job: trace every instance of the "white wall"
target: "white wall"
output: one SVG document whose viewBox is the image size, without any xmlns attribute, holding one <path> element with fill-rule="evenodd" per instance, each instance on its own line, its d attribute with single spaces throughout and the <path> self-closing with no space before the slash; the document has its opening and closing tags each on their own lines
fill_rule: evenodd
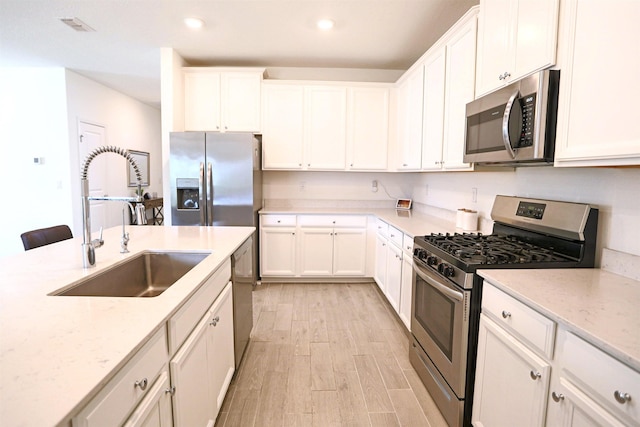
<svg viewBox="0 0 640 427">
<path fill-rule="evenodd" d="M 0 192 L 2 199 L 0 213 L 0 256 L 23 251 L 20 235 L 23 231 L 54 225 L 72 223 L 72 213 L 69 208 L 71 197 L 69 177 L 68 135 L 64 68 L 0 68 Z M 43 164 L 34 164 L 33 157 L 42 157 Z"/>
<path fill-rule="evenodd" d="M 106 127 L 106 144 L 150 153 L 150 186 L 144 188 L 145 192 L 157 192 L 160 197 L 162 193 L 162 156 L 160 110 L 152 107 L 76 73 L 66 70 L 68 113 L 68 130 L 69 134 L 68 145 L 73 172 L 71 178 L 72 202 L 74 217 L 74 235 L 81 235 L 82 225 L 80 191 L 80 165 L 85 160 L 78 157 L 78 122 L 83 121 Z M 112 157 L 108 168 L 109 180 L 108 195 L 113 196 L 134 196 L 134 188 L 127 187 L 127 177 L 128 163 L 124 158 L 110 154 L 104 154 Z M 108 213 L 108 225 L 113 226 L 121 223 L 122 203 L 107 203 Z"/>
<path fill-rule="evenodd" d="M 80 177 L 77 140 L 78 140 L 78 119 L 105 126 L 107 130 L 107 144 L 149 152 L 151 161 L 150 174 L 151 184 L 147 191 L 162 193 L 161 135 L 159 110 L 63 68 L 0 68 L 0 192 L 3 196 L 0 213 L 0 257 L 24 251 L 19 235 L 25 231 L 60 224 L 70 225 L 75 236 L 81 236 Z M 121 164 L 113 165 L 116 189 L 127 195 L 133 190 L 126 187 L 126 162 L 123 158 Z M 41 157 L 45 161 L 40 165 L 34 165 L 33 157 Z M 120 219 L 121 206 L 114 209 Z"/>
<path fill-rule="evenodd" d="M 415 202 L 447 210 L 453 215 L 455 210 L 465 207 L 477 210 L 482 219 L 482 232 L 491 233 L 490 211 L 496 194 L 500 194 L 595 204 L 600 210 L 598 237 L 599 254 L 604 247 L 640 256 L 640 169 L 616 168 L 567 168 L 537 167 L 532 168 L 520 168 L 503 172 L 417 173 L 406 174 L 396 173 L 297 172 L 264 172 L 264 199 L 335 200 L 383 200 L 387 197 L 382 186 L 377 193 L 371 193 L 371 180 L 376 179 L 386 186 L 393 198 L 403 196 L 412 197 Z M 477 202 L 472 203 L 472 188 L 477 188 Z"/>
</svg>

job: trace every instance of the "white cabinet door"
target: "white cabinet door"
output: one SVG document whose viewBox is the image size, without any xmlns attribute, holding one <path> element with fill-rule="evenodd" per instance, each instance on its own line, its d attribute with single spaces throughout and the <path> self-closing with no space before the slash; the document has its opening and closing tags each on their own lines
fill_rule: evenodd
<svg viewBox="0 0 640 427">
<path fill-rule="evenodd" d="M 527 75 L 555 64 L 558 22 L 559 0 L 483 0 L 480 5 L 478 45 L 476 96 L 480 96 Z"/>
<path fill-rule="evenodd" d="M 173 398 L 173 413 L 176 426 L 213 427 L 215 420 L 214 410 L 215 402 L 207 375 L 208 364 L 207 345 L 210 317 L 208 311 L 170 362 L 171 383 L 177 389 Z"/>
<path fill-rule="evenodd" d="M 476 33 L 477 23 L 475 17 L 462 27 L 447 44 L 446 63 L 446 79 L 443 154 L 443 168 L 447 170 L 466 170 L 471 169 L 471 164 L 463 162 L 466 121 L 466 104 L 474 99 L 476 44 Z"/>
<path fill-rule="evenodd" d="M 547 420 L 547 425 L 551 426 L 568 427 L 598 427 L 602 426 L 617 427 L 622 427 L 627 425 L 617 419 L 599 404 L 593 400 L 566 378 L 560 377 L 556 386 L 552 387 L 552 391 L 549 402 L 549 412 Z"/>
<path fill-rule="evenodd" d="M 261 248 L 260 255 L 261 276 L 294 276 L 296 273 L 296 227 L 263 227 L 261 230 L 261 237 L 260 244 Z"/>
<path fill-rule="evenodd" d="M 366 228 L 337 228 L 333 230 L 333 274 L 337 276 L 364 276 L 366 272 Z"/>
<path fill-rule="evenodd" d="M 346 87 L 332 86 L 310 86 L 305 88 L 305 118 L 304 122 L 305 144 L 305 164 L 307 169 L 334 170 L 344 170 L 346 163 L 346 119 L 347 91 Z"/>
<path fill-rule="evenodd" d="M 210 71 L 200 71 L 185 71 L 184 76 L 184 83 L 185 103 L 184 107 L 185 121 L 185 130 L 190 131 L 221 131 L 220 89 L 221 73 Z"/>
<path fill-rule="evenodd" d="M 132 414 L 124 425 L 124 427 L 173 427 L 173 422 L 171 408 L 171 396 L 172 390 L 170 387 L 169 376 L 167 372 L 163 371 L 160 376 L 147 395 Z"/>
<path fill-rule="evenodd" d="M 413 279 L 414 274 L 413 269 L 413 262 L 412 257 L 405 252 L 403 258 L 402 265 L 400 301 L 400 305 L 399 316 L 409 331 L 411 331 L 411 311 L 412 301 Z"/>
<path fill-rule="evenodd" d="M 375 272 L 374 279 L 383 293 L 386 293 L 386 283 L 387 261 L 387 253 L 388 243 L 386 238 L 378 234 L 376 235 L 375 254 Z"/>
<path fill-rule="evenodd" d="M 389 302 L 396 312 L 399 312 L 402 280 L 402 265 L 403 253 L 401 249 L 392 244 L 389 244 L 387 254 L 386 288 L 385 293 Z"/>
<path fill-rule="evenodd" d="M 398 137 L 396 142 L 397 170 L 417 170 L 421 169 L 422 141 L 423 101 L 423 67 L 421 66 L 413 70 L 409 76 L 401 84 L 398 90 Z"/>
<path fill-rule="evenodd" d="M 637 81 L 640 74 L 640 56 L 636 45 L 630 46 L 630 40 L 638 40 L 638 23 L 640 19 L 640 1 L 623 1 L 612 3 L 605 0 L 587 1 L 568 0 L 562 4 L 566 10 L 561 25 L 561 49 L 564 54 L 561 58 L 561 77 L 556 148 L 555 166 L 618 166 L 640 164 L 640 128 L 634 125 L 637 120 L 637 112 L 632 105 L 640 96 L 640 86 Z"/>
<path fill-rule="evenodd" d="M 331 276 L 333 271 L 333 229 L 325 227 L 300 227 L 299 232 L 300 256 L 300 276 Z"/>
<path fill-rule="evenodd" d="M 226 288 L 218 297 L 209 312 L 207 352 L 207 368 L 208 376 L 211 382 L 211 395 L 214 412 L 213 419 L 215 420 L 221 407 L 235 370 L 234 335 L 233 322 L 232 285 L 230 281 Z"/>
<path fill-rule="evenodd" d="M 472 421 L 474 427 L 544 426 L 547 397 L 551 371 L 550 365 L 530 350 L 483 314 L 481 314 Z"/>
<path fill-rule="evenodd" d="M 444 132 L 445 94 L 446 46 L 434 52 L 425 60 L 424 79 L 424 104 L 423 127 L 422 170 L 440 170 L 442 167 Z"/>
<path fill-rule="evenodd" d="M 348 139 L 347 143 L 348 161 L 348 170 L 387 170 L 389 107 L 389 89 L 383 88 L 354 87 L 349 89 Z"/>
<path fill-rule="evenodd" d="M 222 119 L 223 131 L 241 131 L 260 132 L 261 126 L 261 88 L 262 78 L 260 73 L 234 72 L 226 72 L 221 75 L 221 93 Z"/>
<path fill-rule="evenodd" d="M 301 169 L 303 165 L 303 150 L 304 134 L 303 130 L 304 116 L 304 88 L 300 85 L 280 85 L 265 83 L 263 87 L 263 132 L 262 136 L 263 150 L 263 168 L 268 169 Z"/>
</svg>

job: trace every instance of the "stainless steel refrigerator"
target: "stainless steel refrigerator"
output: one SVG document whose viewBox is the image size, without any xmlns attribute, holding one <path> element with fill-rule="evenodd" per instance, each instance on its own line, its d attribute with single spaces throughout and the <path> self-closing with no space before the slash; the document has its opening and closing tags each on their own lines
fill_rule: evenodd
<svg viewBox="0 0 640 427">
<path fill-rule="evenodd" d="M 235 349 L 237 366 L 246 346 L 253 323 L 252 304 L 252 291 L 257 279 L 259 238 L 258 225 L 258 212 L 262 207 L 261 141 L 251 133 L 185 132 L 172 132 L 170 136 L 171 225 L 213 226 L 255 226 L 256 230 L 251 243 L 250 261 L 248 255 L 243 255 L 243 274 L 234 274 L 233 287 Z"/>
</svg>

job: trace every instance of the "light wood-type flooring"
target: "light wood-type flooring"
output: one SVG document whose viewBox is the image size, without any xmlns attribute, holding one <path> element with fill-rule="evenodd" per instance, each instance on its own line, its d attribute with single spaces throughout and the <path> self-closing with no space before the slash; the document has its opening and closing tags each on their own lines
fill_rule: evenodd
<svg viewBox="0 0 640 427">
<path fill-rule="evenodd" d="M 292 284 L 264 284 L 256 287 L 254 293 L 254 327 L 251 340 L 240 367 L 233 380 L 216 423 L 216 427 L 289 426 L 319 427 L 340 426 L 412 426 L 446 427 L 446 423 L 411 366 L 408 357 L 409 341 L 402 325 L 373 283 Z"/>
</svg>

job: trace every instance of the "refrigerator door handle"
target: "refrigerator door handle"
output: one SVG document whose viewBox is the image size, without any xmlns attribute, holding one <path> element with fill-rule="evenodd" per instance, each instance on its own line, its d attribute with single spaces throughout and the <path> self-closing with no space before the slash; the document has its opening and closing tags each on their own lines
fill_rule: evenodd
<svg viewBox="0 0 640 427">
<path fill-rule="evenodd" d="M 213 186 L 212 169 L 212 165 L 209 161 L 207 164 L 207 220 L 206 225 L 212 226 L 213 224 Z"/>
<path fill-rule="evenodd" d="M 198 207 L 200 215 L 200 225 L 205 225 L 205 207 L 204 184 L 204 163 L 200 161 L 199 178 L 199 205 Z"/>
</svg>

